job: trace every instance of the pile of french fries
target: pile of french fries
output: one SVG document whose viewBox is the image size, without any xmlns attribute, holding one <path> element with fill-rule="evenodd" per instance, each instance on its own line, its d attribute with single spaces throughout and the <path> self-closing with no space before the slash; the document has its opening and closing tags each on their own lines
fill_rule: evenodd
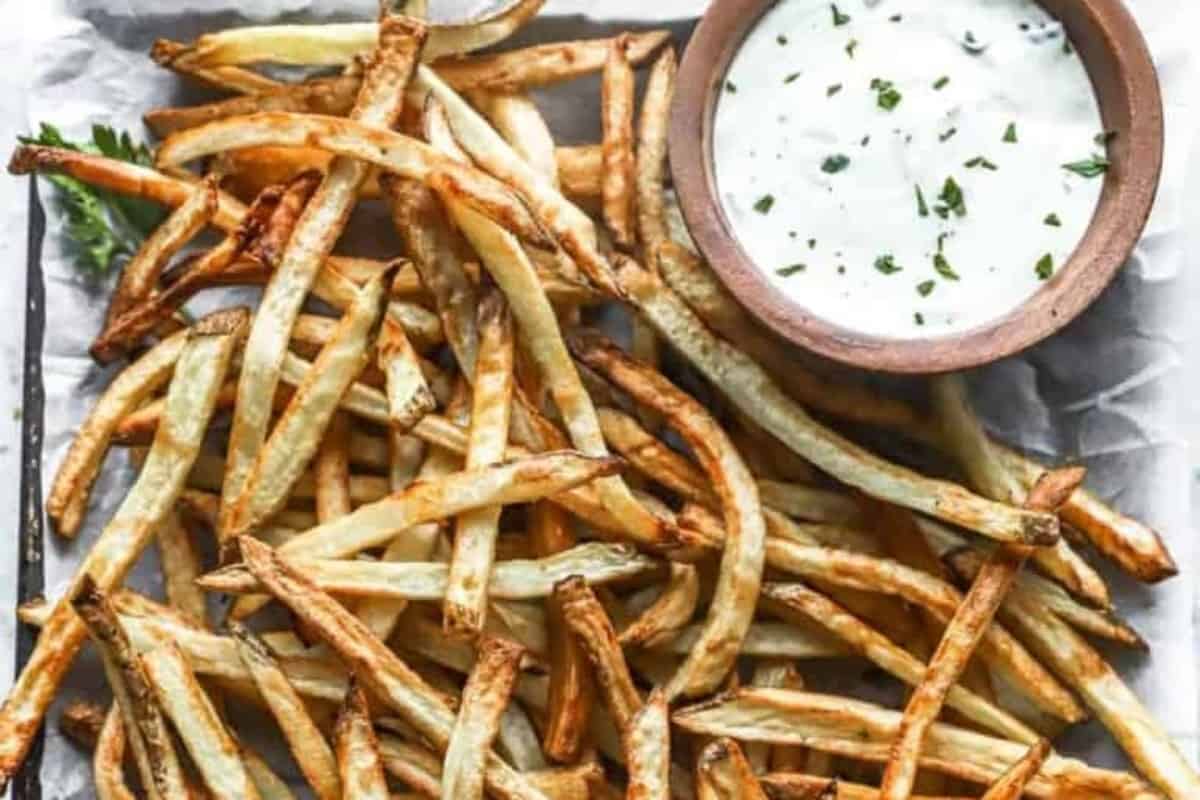
<svg viewBox="0 0 1200 800">
<path fill-rule="evenodd" d="M 577 798 L 1199 798 L 1200 778 L 1091 642 L 1142 649 L 1140 636 L 1115 613 L 1105 583 L 1080 553 L 1086 548 L 1147 583 L 1177 572 L 1158 535 L 1082 489 L 1083 469 L 1045 467 L 989 438 L 970 408 L 961 376 L 934 377 L 922 406 L 832 376 L 747 317 L 672 222 L 665 184 L 666 132 L 677 58 L 666 32 L 650 31 L 477 55 L 528 23 L 543 0 L 523 0 L 498 15 L 455 26 L 428 25 L 416 7 L 362 24 L 242 28 L 154 46 L 160 65 L 232 95 L 209 105 L 151 110 L 145 121 L 161 138 L 154 170 L 72 150 L 22 145 L 9 171 L 58 173 L 166 205 L 171 214 L 126 265 L 91 353 L 101 363 L 126 362 L 82 425 L 50 488 L 46 512 L 59 536 L 76 536 L 109 449 L 124 447 L 141 471 L 61 598 L 19 610 L 41 636 L 0 712 L 0 784 L 18 771 L 78 651 L 91 641 L 114 696 L 107 708 L 77 698 L 62 715 L 62 729 L 92 752 L 99 798 L 155 797 L 292 798 L 292 790 L 247 743 L 239 706 L 260 706 L 288 751 L 314 797 Z M 603 141 L 590 147 L 557 147 L 529 92 L 590 73 L 602 74 Z M 404 251 L 389 263 L 334 252 L 352 211 L 362 202 L 388 206 Z M 1055 753 L 1048 739 L 1093 716 L 1106 726 L 1139 772 L 1099 769 Z M 820 660 L 854 674 L 868 666 L 906 689 L 896 708 L 820 691 Z M 262 286 L 258 308 L 229 308 L 191 322 L 179 312 L 196 293 L 228 285 Z M 151 545 L 158 548 L 166 601 L 125 589 L 125 576 Z M 854 441 L 878 430 L 934 467 L 926 475 L 895 464 Z M 625 349 L 588 326 L 600 309 L 629 316 L 632 344 Z M 315 77 L 284 84 L 253 68 L 270 63 L 314 68 Z M 207 250 L 189 246 L 209 228 L 222 238 Z M 634 76 L 641 65 L 650 73 L 638 108 Z"/>
</svg>

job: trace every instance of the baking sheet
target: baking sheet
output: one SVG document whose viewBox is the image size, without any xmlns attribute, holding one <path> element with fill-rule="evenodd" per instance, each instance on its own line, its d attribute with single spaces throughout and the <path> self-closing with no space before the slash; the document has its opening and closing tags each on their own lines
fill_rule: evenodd
<svg viewBox="0 0 1200 800">
<path fill-rule="evenodd" d="M 1181 566 L 1182 577 L 1152 589 L 1112 576 L 1118 605 L 1153 646 L 1150 658 L 1118 654 L 1118 663 L 1139 694 L 1191 758 L 1197 753 L 1197 646 L 1193 623 L 1194 561 L 1190 527 L 1188 457 L 1177 426 L 1177 398 L 1185 386 L 1180 347 L 1193 328 L 1188 299 L 1196 285 L 1188 272 L 1184 219 L 1195 219 L 1194 202 L 1185 191 L 1197 112 L 1186 93 L 1196 85 L 1188 47 L 1196 16 L 1185 0 L 1131 0 L 1130 5 L 1147 35 L 1162 77 L 1167 115 L 1167 149 L 1163 185 L 1144 240 L 1120 277 L 1087 314 L 1057 337 L 1027 353 L 973 374 L 973 389 L 988 423 L 1002 438 L 1050 458 L 1081 459 L 1090 467 L 1089 486 L 1162 531 Z M 363 19 L 373 14 L 375 3 L 269 0 L 244 5 L 227 0 L 188 0 L 167 4 L 145 0 L 59 0 L 38 5 L 25 16 L 31 85 L 26 102 L 29 130 L 44 119 L 82 136 L 93 121 L 141 132 L 140 114 L 153 105 L 200 99 L 203 95 L 152 64 L 145 55 L 156 36 L 187 39 L 209 29 L 260 22 Z M 86 347 L 99 327 L 109 286 L 89 283 L 75 270 L 50 191 L 41 183 L 37 192 L 46 204 L 45 235 L 30 243 L 30 300 L 38 300 L 30 319 L 26 384 L 26 447 L 43 458 L 40 467 L 30 459 L 32 482 L 23 493 L 30 511 L 40 516 L 40 498 L 76 427 L 112 375 L 87 358 Z M 615 0 L 598 9 L 584 0 L 549 0 L 546 14 L 514 42 L 603 35 L 618 28 L 670 22 L 680 43 L 704 3 Z M 14 576 L 14 565 L 0 564 L 0 582 L 27 581 L 21 592 L 41 592 L 38 572 L 43 569 L 45 593 L 55 598 L 132 480 L 123 453 L 112 454 L 97 485 L 87 525 L 74 543 L 46 536 L 44 557 Z M 556 88 L 537 97 L 559 139 L 568 143 L 598 140 L 597 82 L 592 78 Z M 88 762 L 50 726 L 39 771 L 43 798 L 93 797 Z M 1121 762 L 1104 731 L 1092 724 L 1069 734 L 1063 748 L 1104 765 Z M 82 660 L 62 693 L 64 697 L 102 696 L 102 683 L 92 662 Z M 431 0 L 436 16 L 455 17 L 488 4 L 477 0 Z M 130 581 L 140 588 L 158 592 L 156 568 L 148 558 Z M 40 527 L 29 522 L 22 533 L 36 541 Z M 44 386 L 44 406 L 38 414 L 38 391 Z"/>
</svg>

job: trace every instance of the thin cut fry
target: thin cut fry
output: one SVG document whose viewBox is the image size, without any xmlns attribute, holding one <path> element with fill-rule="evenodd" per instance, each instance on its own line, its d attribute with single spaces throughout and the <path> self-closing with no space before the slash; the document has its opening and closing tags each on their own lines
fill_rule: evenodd
<svg viewBox="0 0 1200 800">
<path fill-rule="evenodd" d="M 367 800 L 387 800 L 389 796 L 379 744 L 370 717 L 366 697 L 362 689 L 352 681 L 338 716 L 335 733 L 338 774 L 345 793 L 343 797 Z"/>
<path fill-rule="evenodd" d="M 93 757 L 93 771 L 95 787 L 98 800 L 135 800 L 135 796 L 125 783 L 123 765 L 126 749 L 126 734 L 120 710 L 115 703 L 109 710 L 98 736 Z"/>
<path fill-rule="evenodd" d="M 1040 770 L 1052 751 L 1050 741 L 1043 739 L 1031 746 L 1027 753 L 995 783 L 986 792 L 981 800 L 1020 800 L 1027 784 Z"/>
<path fill-rule="evenodd" d="M 514 331 L 508 309 L 500 292 L 486 296 L 479 310 L 480 343 L 473 386 L 471 425 L 465 462 L 466 469 L 479 469 L 502 460 L 509 434 L 512 404 L 514 356 Z M 482 630 L 487 611 L 489 578 L 495 557 L 495 545 L 501 508 L 497 506 L 486 506 L 461 515 L 456 519 L 454 547 L 443 605 L 443 617 L 446 630 L 473 638 Z"/>
<path fill-rule="evenodd" d="M 480 800 L 483 796 L 483 773 L 487 754 L 492 747 L 499 729 L 501 716 L 513 690 L 523 650 L 520 646 L 510 641 L 485 635 L 479 642 L 477 659 L 463 691 L 462 703 L 446 751 L 442 777 L 441 797 L 445 800 Z"/>
<path fill-rule="evenodd" d="M 134 486 L 78 568 L 73 589 L 87 574 L 106 592 L 120 584 L 182 491 L 186 476 L 199 449 L 235 347 L 244 332 L 248 315 L 244 309 L 231 309 L 206 317 L 190 329 L 168 392 L 165 417 Z M 57 688 L 87 634 L 69 604 L 70 591 L 55 606 L 39 640 L 0 711 L 0 789 L 7 783 L 22 761 Z"/>
<path fill-rule="evenodd" d="M 260 800 L 261 796 L 246 770 L 236 744 L 226 729 L 207 694 L 197 681 L 185 657 L 176 644 L 168 641 L 140 658 L 161 707 L 170 719 L 214 798 L 233 800 Z"/>
<path fill-rule="evenodd" d="M 351 420 L 344 412 L 334 414 L 317 451 L 313 468 L 317 521 L 327 522 L 349 514 L 352 510 L 349 455 Z"/>
<path fill-rule="evenodd" d="M 623 34 L 612 40 L 609 46 L 601 82 L 601 106 L 603 162 L 602 192 L 604 219 L 617 245 L 629 249 L 634 245 L 635 233 L 636 170 L 634 152 L 634 73 L 626 53 L 629 43 L 629 34 Z"/>
<path fill-rule="evenodd" d="M 847 655 L 848 651 L 831 637 L 816 629 L 805 621 L 802 628 L 797 625 L 762 622 L 752 623 L 743 638 L 739 654 L 751 657 L 806 659 L 836 658 Z M 679 655 L 686 655 L 692 652 L 698 645 L 703 629 L 698 626 L 690 626 L 680 631 L 678 635 L 656 649 Z"/>
<path fill-rule="evenodd" d="M 336 800 L 342 796 L 341 784 L 338 778 L 337 760 L 296 690 L 276 660 L 268 645 L 257 636 L 236 622 L 231 622 L 230 630 L 237 645 L 237 652 L 270 710 L 274 716 L 300 770 L 320 800 Z"/>
<path fill-rule="evenodd" d="M 741 749 L 731 738 L 723 737 L 712 742 L 701 752 L 696 765 L 696 782 L 697 800 L 767 800 L 767 796 Z"/>
<path fill-rule="evenodd" d="M 880 459 L 816 422 L 780 390 L 765 371 L 741 352 L 711 334 L 673 292 L 651 274 L 631 263 L 620 267 L 618 280 L 641 312 L 653 323 L 658 332 L 714 383 L 725 390 L 731 402 L 791 448 L 834 477 L 869 494 L 960 525 L 998 540 L 1037 544 L 1053 543 L 1058 535 L 1058 519 L 1050 514 L 1022 510 L 981 498 L 953 484 L 928 478 Z"/>
<path fill-rule="evenodd" d="M 667 46 L 655 62 L 647 82 L 639 123 L 636 159 L 636 199 L 638 239 L 644 261 L 649 268 L 657 271 L 657 254 L 660 246 L 668 237 L 664 208 L 664 177 L 667 154 L 667 132 L 677 67 L 674 48 Z"/>
<path fill-rule="evenodd" d="M 409 340 L 402 325 L 389 313 L 384 316 L 377 344 L 379 367 L 385 374 L 390 422 L 393 430 L 399 432 L 407 431 L 423 416 L 436 408 L 436 400 L 424 377 L 419 357 Z"/>
<path fill-rule="evenodd" d="M 259 73 L 237 67 L 220 67 L 206 68 L 174 63 L 178 55 L 186 51 L 188 46 L 174 41 L 160 38 L 155 41 L 150 53 L 151 57 L 157 64 L 198 80 L 219 89 L 251 95 L 274 91 L 279 88 L 281 84 Z"/>
<path fill-rule="evenodd" d="M 675 637 L 690 622 L 698 603 L 700 587 L 699 574 L 695 566 L 690 564 L 672 563 L 670 567 L 670 576 L 658 597 L 630 624 L 621 631 L 619 641 L 624 646 L 657 646 Z"/>
<path fill-rule="evenodd" d="M 290 111 L 342 116 L 349 115 L 361 84 L 361 78 L 354 76 L 338 76 L 311 80 L 296 84 L 286 84 L 270 90 L 211 103 L 177 108 L 156 108 L 146 113 L 143 118 L 147 126 L 157 137 L 164 138 L 172 133 L 227 118 L 262 111 Z"/>
<path fill-rule="evenodd" d="M 582 145 L 580 146 L 561 146 L 556 149 L 556 165 L 559 183 L 564 194 L 571 198 L 579 199 L 600 197 L 603 167 L 603 148 L 599 145 Z"/>
<path fill-rule="evenodd" d="M 644 706 L 633 716 L 626 736 L 628 744 L 626 767 L 629 774 L 629 783 L 626 795 L 627 800 L 668 800 L 671 796 L 670 786 L 671 740 L 668 702 L 662 690 L 656 690 L 649 695 Z"/>
<path fill-rule="evenodd" d="M 753 618 L 764 562 L 765 527 L 755 482 L 731 442 L 704 407 L 653 370 L 630 359 L 614 345 L 598 338 L 576 334 L 569 337 L 569 344 L 580 359 L 602 373 L 639 402 L 662 414 L 687 442 L 704 467 L 721 501 L 726 532 L 721 568 L 703 635 L 665 691 L 670 698 L 682 695 L 695 696 L 713 691 L 732 667 L 743 638 Z"/>
<path fill-rule="evenodd" d="M 820 776 L 809 770 L 809 774 L 803 774 L 797 771 L 777 771 L 760 777 L 760 783 L 773 800 L 878 800 L 879 792 L 875 787 L 852 783 L 846 780 Z M 919 794 L 913 796 L 912 800 L 969 800 L 964 797 Z"/>
<path fill-rule="evenodd" d="M 554 140 L 548 126 L 531 97 L 524 92 L 471 92 L 469 97 L 516 152 L 554 186 L 558 186 L 557 164 Z"/>
</svg>

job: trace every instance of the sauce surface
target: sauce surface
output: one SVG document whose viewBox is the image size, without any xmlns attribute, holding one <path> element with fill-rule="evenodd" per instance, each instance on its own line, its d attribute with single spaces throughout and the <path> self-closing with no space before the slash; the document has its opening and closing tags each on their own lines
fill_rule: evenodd
<svg viewBox="0 0 1200 800">
<path fill-rule="evenodd" d="M 1016 308 L 1054 274 L 1078 245 L 1095 212 L 1107 164 L 1100 112 L 1086 70 L 1059 23 L 1032 0 L 848 0 L 835 4 L 813 0 L 781 0 L 755 25 L 732 62 L 717 105 L 713 139 L 716 180 L 722 204 L 740 244 L 777 290 L 820 318 L 858 332 L 891 338 L 921 338 L 972 329 Z"/>
</svg>

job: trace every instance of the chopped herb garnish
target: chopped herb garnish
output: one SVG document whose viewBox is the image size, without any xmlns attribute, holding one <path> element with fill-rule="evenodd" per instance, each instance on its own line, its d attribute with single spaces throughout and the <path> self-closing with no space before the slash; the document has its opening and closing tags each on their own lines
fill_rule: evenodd
<svg viewBox="0 0 1200 800">
<path fill-rule="evenodd" d="M 1041 280 L 1047 280 L 1053 275 L 1054 269 L 1053 259 L 1051 254 L 1047 253 L 1043 257 L 1039 259 L 1035 266 L 1035 274 Z"/>
<path fill-rule="evenodd" d="M 957 134 L 957 127 L 953 127 L 938 136 L 940 142 L 944 143 Z"/>
<path fill-rule="evenodd" d="M 933 255 L 933 265 L 937 273 L 948 280 L 952 280 L 956 281 L 960 279 L 943 254 L 939 252 Z"/>
<path fill-rule="evenodd" d="M 809 249 L 814 249 L 818 241 L 814 238 L 810 238 L 807 242 Z"/>
<path fill-rule="evenodd" d="M 952 212 L 959 217 L 966 216 L 965 198 L 960 187 L 952 177 L 947 177 L 938 196 L 942 204 L 934 208 L 941 218 L 946 218 L 946 212 Z"/>
<path fill-rule="evenodd" d="M 1005 130 L 1002 139 L 1003 142 L 1008 143 L 1018 143 L 1017 131 L 1015 123 L 1009 123 Z"/>
<path fill-rule="evenodd" d="M 828 174 L 835 174 L 840 172 L 847 168 L 850 162 L 849 157 L 843 154 L 835 154 L 824 159 L 821 166 L 821 170 Z"/>
<path fill-rule="evenodd" d="M 932 280 L 926 280 L 916 285 L 916 291 L 920 296 L 925 297 L 931 294 L 937 284 Z"/>
<path fill-rule="evenodd" d="M 1094 178 L 1104 174 L 1108 170 L 1110 163 L 1107 158 L 1097 155 L 1093 155 L 1088 159 L 1063 164 L 1062 168 L 1082 177 L 1087 178 Z"/>
<path fill-rule="evenodd" d="M 1065 55 L 1069 55 L 1073 53 L 1073 48 L 1071 44 L 1070 40 L 1065 37 L 1062 44 L 1062 51 Z"/>
<path fill-rule="evenodd" d="M 833 25 L 836 26 L 842 26 L 848 24 L 851 20 L 850 16 L 841 12 L 836 4 L 831 4 L 830 6 L 832 15 Z"/>
<path fill-rule="evenodd" d="M 784 34 L 779 34 L 776 38 L 777 43 L 782 46 L 788 44 L 788 39 Z"/>
<path fill-rule="evenodd" d="M 929 217 L 929 208 L 922 191 L 919 185 L 915 185 L 915 191 L 919 217 Z"/>
<path fill-rule="evenodd" d="M 965 51 L 972 55 L 978 55 L 982 53 L 987 49 L 987 45 L 978 41 L 972 31 L 968 30 L 963 35 L 962 46 Z"/>
<path fill-rule="evenodd" d="M 831 97 L 841 91 L 844 85 L 838 82 L 837 84 L 833 84 L 827 87 L 826 92 L 827 97 Z"/>
<path fill-rule="evenodd" d="M 1117 135 L 1117 131 L 1113 130 L 1106 130 L 1099 133 L 1094 137 L 1095 144 L 1101 147 L 1106 147 Z"/>
<path fill-rule="evenodd" d="M 924 315 L 920 312 L 914 312 L 913 319 L 914 317 L 914 323 L 919 326 L 923 326 L 925 323 Z"/>
<path fill-rule="evenodd" d="M 944 244 L 949 235 L 948 233 L 942 232 L 937 237 L 937 252 L 941 254 L 944 250 Z"/>
<path fill-rule="evenodd" d="M 793 82 L 800 77 L 801 73 L 799 72 L 795 72 L 786 76 L 784 80 L 784 84 L 789 84 Z"/>
<path fill-rule="evenodd" d="M 902 21 L 902 14 L 897 13 L 893 15 L 888 18 L 891 22 L 897 23 Z"/>
<path fill-rule="evenodd" d="M 725 85 L 725 90 L 730 93 L 737 93 L 737 86 L 731 80 L 726 80 Z"/>
<path fill-rule="evenodd" d="M 870 84 L 870 88 L 877 92 L 877 105 L 886 110 L 892 110 L 902 101 L 902 96 L 900 92 L 895 89 L 892 82 L 878 78 L 873 78 Z"/>
<path fill-rule="evenodd" d="M 806 264 L 802 263 L 797 263 L 776 270 L 776 274 L 782 277 L 789 277 L 795 274 L 806 270 L 807 268 Z"/>
<path fill-rule="evenodd" d="M 964 165 L 968 168 L 981 168 L 993 171 L 998 170 L 998 166 L 985 157 L 981 156 L 977 156 L 967 161 Z"/>
<path fill-rule="evenodd" d="M 844 49 L 847 54 L 850 58 L 854 58 L 854 54 L 857 48 L 859 43 L 857 39 L 850 39 L 846 45 Z"/>
<path fill-rule="evenodd" d="M 757 213 L 765 214 L 769 212 L 774 205 L 775 199 L 772 194 L 766 194 L 761 197 L 754 203 L 753 208 Z"/>
<path fill-rule="evenodd" d="M 1055 227 L 1061 227 L 1062 223 L 1058 215 L 1054 213 L 1050 213 L 1045 217 L 1043 221 L 1045 225 Z"/>
<path fill-rule="evenodd" d="M 933 83 L 933 88 L 939 91 L 949 84 L 950 80 L 949 76 L 942 76 Z"/>
<path fill-rule="evenodd" d="M 860 142 L 860 145 L 864 147 L 868 145 L 870 141 L 870 135 L 864 136 Z"/>
<path fill-rule="evenodd" d="M 837 274 L 842 275 L 846 274 L 846 269 L 845 265 L 839 265 L 837 268 Z"/>
<path fill-rule="evenodd" d="M 874 262 L 875 269 L 885 275 L 890 275 L 902 271 L 902 267 L 896 264 L 892 254 L 884 254 L 877 257 Z"/>
</svg>

